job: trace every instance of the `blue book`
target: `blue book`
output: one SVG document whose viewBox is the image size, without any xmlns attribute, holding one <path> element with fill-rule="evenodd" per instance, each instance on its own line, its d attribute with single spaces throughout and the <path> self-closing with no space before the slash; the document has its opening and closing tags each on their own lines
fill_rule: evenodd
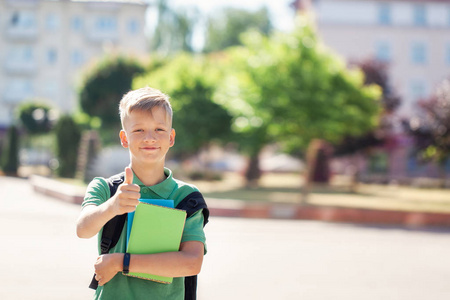
<svg viewBox="0 0 450 300">
<path fill-rule="evenodd" d="M 171 208 L 174 208 L 174 200 L 160 199 L 139 199 L 139 201 L 144 203 Z M 135 212 L 130 212 L 129 214 L 128 212 L 127 231 L 127 240 L 126 245 L 128 249 L 128 244 L 130 235 Z"/>
</svg>

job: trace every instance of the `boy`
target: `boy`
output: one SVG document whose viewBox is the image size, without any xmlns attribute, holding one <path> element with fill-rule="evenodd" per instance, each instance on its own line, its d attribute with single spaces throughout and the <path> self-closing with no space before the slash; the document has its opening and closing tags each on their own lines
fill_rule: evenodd
<svg viewBox="0 0 450 300">
<path fill-rule="evenodd" d="M 125 181 L 118 187 L 117 192 L 111 197 L 108 185 L 104 178 L 94 178 L 89 185 L 82 205 L 83 209 L 77 222 L 77 235 L 81 238 L 90 238 L 99 233 L 105 224 L 115 216 L 134 211 L 139 202 L 138 198 L 157 199 L 172 199 L 175 206 L 186 196 L 192 192 L 197 191 L 196 187 L 174 179 L 170 170 L 164 167 L 166 154 L 175 141 L 175 131 L 172 127 L 172 110 L 167 96 L 158 90 L 147 87 L 126 93 L 121 101 L 119 109 L 122 126 L 119 136 L 123 147 L 128 148 L 130 156 L 130 166 L 125 169 Z M 196 275 L 200 272 L 204 253 L 206 252 L 203 228 L 203 214 L 199 210 L 186 220 L 185 226 L 179 251 L 145 255 L 131 255 L 125 259 L 126 230 L 123 230 L 117 245 L 110 250 L 109 254 L 99 256 L 95 264 L 95 277 L 99 284 L 95 294 L 95 299 L 184 299 L 184 277 Z M 172 284 L 164 284 L 126 276 L 121 273 L 129 263 L 129 272 L 147 273 L 175 278 Z"/>
</svg>

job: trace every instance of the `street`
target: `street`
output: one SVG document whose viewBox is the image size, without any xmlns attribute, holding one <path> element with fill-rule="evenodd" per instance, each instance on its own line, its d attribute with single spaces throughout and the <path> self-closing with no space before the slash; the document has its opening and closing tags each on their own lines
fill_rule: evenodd
<svg viewBox="0 0 450 300">
<path fill-rule="evenodd" d="M 417 300 L 442 300 L 450 298 L 450 254 L 450 230 L 414 230 L 397 227 L 377 227 L 309 221 L 272 220 L 227 218 L 212 216 L 206 228 L 208 250 L 199 279 L 198 300 L 296 299 L 317 300 L 327 299 L 366 300 L 394 299 Z M 93 274 L 93 264 L 96 258 L 96 239 L 83 240 L 76 237 L 75 222 L 81 207 L 33 192 L 27 180 L 4 177 L 0 177 L 0 294 L 0 299 L 91 299 L 93 292 L 88 286 Z"/>
</svg>

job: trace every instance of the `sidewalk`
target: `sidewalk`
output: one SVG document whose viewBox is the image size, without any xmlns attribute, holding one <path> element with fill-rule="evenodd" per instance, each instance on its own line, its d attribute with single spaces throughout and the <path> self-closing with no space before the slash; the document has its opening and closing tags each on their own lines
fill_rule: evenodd
<svg viewBox="0 0 450 300">
<path fill-rule="evenodd" d="M 450 213 L 390 210 L 350 207 L 343 207 L 328 205 L 306 205 L 264 202 L 253 202 L 229 199 L 206 198 L 206 200 L 212 216 L 218 216 L 248 218 L 281 219 L 291 219 L 314 220 L 330 222 L 338 222 L 377 225 L 398 225 L 415 228 L 426 227 L 450 227 Z M 33 175 L 29 180 L 32 186 L 35 191 L 68 202 L 76 204 L 81 204 L 84 196 L 84 187 L 77 187 L 41 176 Z"/>
</svg>

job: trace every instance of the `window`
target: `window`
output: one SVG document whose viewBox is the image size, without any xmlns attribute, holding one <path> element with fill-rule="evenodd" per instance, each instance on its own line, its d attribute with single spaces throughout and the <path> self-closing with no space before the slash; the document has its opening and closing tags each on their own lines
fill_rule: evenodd
<svg viewBox="0 0 450 300">
<path fill-rule="evenodd" d="M 412 63 L 418 65 L 422 65 L 427 63 L 427 48 L 425 44 L 426 43 L 418 42 L 414 42 L 411 47 L 411 59 Z"/>
<path fill-rule="evenodd" d="M 8 58 L 9 62 L 22 64 L 31 63 L 33 62 L 34 57 L 33 52 L 33 48 L 30 46 L 19 46 L 12 48 L 9 54 Z"/>
<path fill-rule="evenodd" d="M 445 58 L 447 66 L 448 65 L 450 65 L 450 44 L 447 44 L 446 52 L 445 54 L 446 58 Z"/>
<path fill-rule="evenodd" d="M 58 27 L 58 19 L 57 15 L 53 14 L 48 14 L 46 18 L 46 26 L 47 30 L 53 31 L 57 29 Z"/>
<path fill-rule="evenodd" d="M 381 41 L 376 44 L 375 54 L 376 60 L 384 62 L 388 62 L 391 61 L 391 47 L 390 43 L 385 41 Z"/>
<path fill-rule="evenodd" d="M 413 8 L 413 21 L 414 25 L 419 26 L 425 26 L 427 22 L 426 17 L 426 9 L 424 5 L 420 4 L 415 4 Z"/>
<path fill-rule="evenodd" d="M 449 27 L 450 25 L 450 5 L 447 10 L 447 17 L 448 23 L 447 23 Z"/>
<path fill-rule="evenodd" d="M 43 87 L 44 93 L 50 97 L 54 97 L 57 94 L 58 90 L 58 85 L 56 81 L 54 79 L 53 81 L 49 81 L 45 83 Z"/>
<path fill-rule="evenodd" d="M 381 3 L 378 8 L 378 23 L 381 25 L 387 25 L 391 24 L 391 11 L 390 7 L 388 3 Z"/>
<path fill-rule="evenodd" d="M 33 50 L 30 46 L 26 46 L 23 50 L 23 57 L 24 61 L 29 62 L 31 62 L 33 59 Z"/>
<path fill-rule="evenodd" d="M 83 24 L 82 18 L 78 16 L 76 16 L 72 18 L 71 22 L 71 26 L 72 30 L 76 32 L 80 32 L 82 30 Z"/>
<path fill-rule="evenodd" d="M 426 85 L 424 81 L 422 80 L 412 80 L 410 84 L 410 95 L 413 101 L 417 101 L 426 97 Z"/>
<path fill-rule="evenodd" d="M 24 28 L 22 29 L 32 28 L 36 27 L 36 20 L 35 15 L 31 12 L 24 11 L 20 11 L 18 12 L 14 12 L 10 20 L 10 26 L 16 28 Z"/>
<path fill-rule="evenodd" d="M 128 23 L 128 32 L 132 34 L 135 34 L 139 32 L 139 25 L 138 21 L 134 20 L 129 20 Z"/>
<path fill-rule="evenodd" d="M 73 50 L 71 54 L 71 60 L 73 65 L 78 66 L 82 65 L 84 62 L 84 60 L 82 52 L 79 50 Z"/>
<path fill-rule="evenodd" d="M 57 53 L 56 49 L 52 48 L 47 51 L 47 61 L 48 63 L 53 65 L 54 64 L 57 62 Z"/>
<path fill-rule="evenodd" d="M 30 97 L 33 93 L 33 86 L 31 80 L 25 79 L 14 79 L 9 82 L 7 90 L 7 93 L 11 99 L 15 99 L 16 101 L 20 101 L 24 99 L 25 98 Z"/>
<path fill-rule="evenodd" d="M 115 32 L 117 29 L 117 22 L 115 18 L 106 16 L 102 16 L 104 17 L 99 17 L 96 22 L 96 26 L 97 30 L 104 32 Z"/>
</svg>

